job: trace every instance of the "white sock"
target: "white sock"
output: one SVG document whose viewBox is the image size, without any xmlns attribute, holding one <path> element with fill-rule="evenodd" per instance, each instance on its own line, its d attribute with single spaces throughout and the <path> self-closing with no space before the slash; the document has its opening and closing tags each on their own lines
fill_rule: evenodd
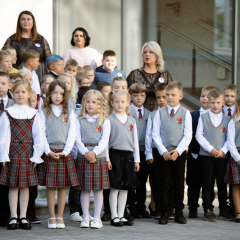
<svg viewBox="0 0 240 240">
<path fill-rule="evenodd" d="M 13 217 L 17 218 L 17 212 L 18 196 L 18 192 L 19 188 L 17 186 L 16 188 L 10 187 L 9 190 L 9 195 L 8 193 L 9 199 L 9 203 L 11 214 L 11 218 Z M 17 222 L 17 220 L 12 220 L 11 219 L 10 224 L 13 224 Z"/>
<path fill-rule="evenodd" d="M 125 205 L 126 207 L 127 195 L 128 191 L 126 190 L 119 190 L 118 201 L 118 216 L 120 220 L 121 218 L 121 221 L 128 221 L 124 218 L 122 218 L 124 215 Z"/>
<path fill-rule="evenodd" d="M 20 194 L 19 198 L 20 208 L 20 219 L 22 218 L 26 218 L 27 209 L 29 200 L 29 187 L 23 187 L 25 188 L 20 188 Z M 22 223 L 29 223 L 25 220 L 23 220 Z"/>
<path fill-rule="evenodd" d="M 115 219 L 114 218 L 118 217 L 117 211 L 118 195 L 119 190 L 112 188 L 111 187 L 109 197 L 109 201 L 111 212 L 111 219 Z M 119 222 L 120 220 L 118 218 L 112 221 L 116 222 Z"/>
<path fill-rule="evenodd" d="M 83 214 L 83 220 L 89 220 L 89 211 L 90 195 L 90 190 L 81 190 L 81 193 L 80 198 Z"/>
<path fill-rule="evenodd" d="M 102 222 L 101 221 L 101 220 L 100 216 L 103 203 L 103 191 L 101 190 L 95 190 L 93 191 L 94 195 L 94 220 Z"/>
</svg>

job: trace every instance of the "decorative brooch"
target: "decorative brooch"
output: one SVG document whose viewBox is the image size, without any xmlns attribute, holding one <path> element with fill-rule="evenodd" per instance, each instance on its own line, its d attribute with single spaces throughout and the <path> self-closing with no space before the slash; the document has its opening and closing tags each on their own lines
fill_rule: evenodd
<svg viewBox="0 0 240 240">
<path fill-rule="evenodd" d="M 127 115 L 130 116 L 129 112 Z"/>
<path fill-rule="evenodd" d="M 97 132 L 101 133 L 102 131 L 102 127 L 100 126 L 99 125 L 96 129 Z"/>
<path fill-rule="evenodd" d="M 224 132 L 225 132 L 225 127 L 221 127 L 221 131 Z"/>
<path fill-rule="evenodd" d="M 68 118 L 65 116 L 62 118 L 63 122 L 68 122 Z"/>
<path fill-rule="evenodd" d="M 132 131 L 133 127 L 134 126 L 130 124 L 129 126 L 128 126 L 130 131 Z"/>
<path fill-rule="evenodd" d="M 145 123 L 147 124 L 148 119 L 145 119 Z"/>
<path fill-rule="evenodd" d="M 182 123 L 182 119 L 181 118 L 177 118 L 176 122 L 177 122 L 181 124 Z"/>
</svg>

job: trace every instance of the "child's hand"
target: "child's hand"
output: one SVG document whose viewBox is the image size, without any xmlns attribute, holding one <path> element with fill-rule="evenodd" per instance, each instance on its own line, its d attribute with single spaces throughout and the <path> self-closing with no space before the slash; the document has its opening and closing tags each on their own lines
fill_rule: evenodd
<svg viewBox="0 0 240 240">
<path fill-rule="evenodd" d="M 37 163 L 33 162 L 30 163 L 33 164 L 33 169 L 35 169 L 37 165 Z"/>
<path fill-rule="evenodd" d="M 58 158 L 62 157 L 65 157 L 65 154 L 62 152 L 58 153 L 55 153 L 60 157 Z"/>
<path fill-rule="evenodd" d="M 95 159 L 96 157 L 95 153 L 93 151 L 89 151 L 85 153 L 85 157 L 89 160 Z"/>
<path fill-rule="evenodd" d="M 2 164 L 4 168 L 6 164 L 6 163 L 7 162 L 3 162 Z"/>
<path fill-rule="evenodd" d="M 107 161 L 108 170 L 112 170 L 112 165 L 110 161 Z"/>
<path fill-rule="evenodd" d="M 89 160 L 89 163 L 94 164 L 92 163 L 96 163 L 97 159 L 96 161 L 96 158 Z"/>
<path fill-rule="evenodd" d="M 219 154 L 218 153 L 217 149 L 213 148 L 210 153 L 213 157 L 215 157 Z"/>
<path fill-rule="evenodd" d="M 141 169 L 140 168 L 139 162 L 136 162 L 135 165 L 135 172 L 137 172 Z"/>
<path fill-rule="evenodd" d="M 219 150 L 217 155 L 216 158 L 222 158 L 224 156 L 224 152 L 221 150 Z"/>
<path fill-rule="evenodd" d="M 240 160 L 236 162 L 239 167 L 240 165 Z"/>
<path fill-rule="evenodd" d="M 57 153 L 51 152 L 48 154 L 49 157 L 55 160 L 59 160 L 59 155 Z"/>
<path fill-rule="evenodd" d="M 169 159 L 174 161 L 178 158 L 179 154 L 177 150 L 172 150 L 170 153 L 170 158 Z"/>
<path fill-rule="evenodd" d="M 167 151 L 163 153 L 163 157 L 165 161 L 171 160 L 169 159 L 170 157 L 170 153 Z"/>
<path fill-rule="evenodd" d="M 153 163 L 153 159 L 149 159 L 145 162 L 148 164 L 152 164 Z"/>
</svg>

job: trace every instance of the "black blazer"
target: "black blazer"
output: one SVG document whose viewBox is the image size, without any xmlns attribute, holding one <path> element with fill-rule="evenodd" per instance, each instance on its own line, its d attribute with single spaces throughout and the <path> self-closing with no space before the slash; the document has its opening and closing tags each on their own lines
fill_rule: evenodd
<svg viewBox="0 0 240 240">
<path fill-rule="evenodd" d="M 51 71 L 47 74 L 49 74 L 52 75 L 55 79 L 58 78 L 58 75 Z"/>
</svg>

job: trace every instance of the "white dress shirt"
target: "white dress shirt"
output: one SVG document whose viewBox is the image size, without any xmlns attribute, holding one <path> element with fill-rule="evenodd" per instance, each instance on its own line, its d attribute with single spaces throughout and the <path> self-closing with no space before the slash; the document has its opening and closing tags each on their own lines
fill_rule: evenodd
<svg viewBox="0 0 240 240">
<path fill-rule="evenodd" d="M 0 98 L 0 103 L 3 98 L 3 100 L 4 108 L 5 110 L 9 99 L 7 95 L 6 97 L 2 98 Z"/>
<path fill-rule="evenodd" d="M 236 148 L 235 141 L 235 125 L 233 119 L 231 119 L 228 125 L 228 131 L 227 138 L 228 150 L 230 151 L 231 155 L 235 162 L 240 161 L 240 154 L 238 153 L 238 149 Z M 240 119 L 238 116 L 236 119 L 236 121 L 239 121 Z"/>
<path fill-rule="evenodd" d="M 33 149 L 33 155 L 30 159 L 30 161 L 37 163 L 42 163 L 43 161 L 41 158 L 42 155 L 44 150 L 43 141 L 43 137 L 41 123 L 39 115 L 36 110 L 32 108 L 27 105 L 22 105 L 14 104 L 14 105 L 8 108 L 7 107 L 8 112 L 13 118 L 18 119 L 32 119 L 34 115 L 36 115 L 34 119 L 32 127 Z M 0 162 L 10 162 L 9 155 L 10 143 L 11 139 L 11 135 L 10 122 L 8 117 L 4 111 L 0 119 L 1 132 L 0 137 Z"/>
<path fill-rule="evenodd" d="M 139 119 L 139 111 L 137 110 L 141 109 L 141 112 L 143 118 L 145 111 L 144 113 L 144 108 L 143 104 L 140 108 L 136 107 L 133 103 L 132 106 L 133 106 L 135 110 L 137 115 L 136 115 Z"/>
<path fill-rule="evenodd" d="M 145 150 L 146 160 L 153 159 L 152 150 L 152 140 L 153 142 L 152 136 L 153 126 L 153 122 L 151 118 L 150 113 L 148 119 L 147 124 L 145 140 Z M 160 107 L 158 107 L 157 111 L 159 111 Z"/>
<path fill-rule="evenodd" d="M 184 122 L 184 126 L 183 137 L 181 141 L 179 143 L 176 149 L 180 156 L 186 149 L 187 149 L 191 141 L 192 137 L 192 118 L 190 113 L 187 109 Z M 159 114 L 159 111 L 157 111 L 153 121 L 153 127 L 152 136 L 156 146 L 158 150 L 160 155 L 163 155 L 163 153 L 168 151 L 165 147 L 162 142 L 162 139 L 160 135 L 161 121 Z M 181 105 L 175 106 L 177 107 L 172 107 L 168 105 L 167 104 L 167 109 L 170 116 L 170 114 L 172 109 L 174 109 L 174 114 L 176 114 L 180 106 Z"/>
<path fill-rule="evenodd" d="M 71 113 L 69 117 L 69 124 L 70 122 L 67 139 L 63 150 L 62 152 L 67 156 L 71 151 L 74 145 L 74 144 L 76 137 L 75 117 L 73 111 L 71 111 Z M 49 144 L 46 137 L 46 120 L 44 115 L 42 111 L 39 111 L 42 125 L 42 127 L 44 134 L 44 150 L 46 155 L 48 155 L 51 151 Z M 62 111 L 62 105 L 56 106 L 52 104 L 51 103 L 52 110 L 55 116 L 58 117 L 61 115 Z M 60 128 L 59 130 L 61 130 Z"/>
<path fill-rule="evenodd" d="M 232 117 L 234 113 L 236 108 L 234 104 L 232 107 L 227 107 L 229 106 L 224 105 L 223 108 L 225 114 L 228 115 L 228 109 L 230 108 L 231 110 L 231 117 Z"/>
<path fill-rule="evenodd" d="M 195 134 L 196 139 L 202 148 L 206 151 L 210 153 L 214 147 L 211 145 L 210 144 L 204 136 L 204 127 L 203 122 L 201 117 L 200 115 L 197 128 L 196 135 Z M 209 111 L 209 115 L 212 123 L 214 127 L 217 127 L 221 124 L 223 116 L 222 110 L 219 114 L 215 114 L 211 111 Z M 216 149 L 218 150 L 222 150 L 224 153 L 225 155 L 228 151 L 227 142 L 227 140 L 224 145 L 221 149 Z"/>
<path fill-rule="evenodd" d="M 97 146 L 94 147 L 92 151 L 96 154 L 96 156 L 100 154 L 105 150 L 107 156 L 108 149 L 108 145 L 110 133 L 110 121 L 107 119 L 106 118 L 102 126 L 102 134 Z M 75 144 L 80 154 L 84 155 L 89 151 L 87 147 L 85 147 L 83 142 L 81 140 L 81 126 L 79 123 L 78 119 L 76 119 L 76 139 Z M 97 115 L 91 116 L 90 117 L 87 113 L 85 116 L 85 118 L 90 122 L 96 122 L 97 120 Z M 109 158 L 106 157 L 106 160 L 109 161 Z"/>
<path fill-rule="evenodd" d="M 35 71 L 36 70 L 32 70 L 32 72 L 28 70 L 28 69 L 23 66 L 23 69 L 27 70 L 30 74 L 31 72 L 32 78 L 32 87 L 31 85 L 32 91 L 33 89 L 36 93 L 37 94 L 41 94 L 41 90 L 39 82 L 38 76 Z"/>
</svg>

